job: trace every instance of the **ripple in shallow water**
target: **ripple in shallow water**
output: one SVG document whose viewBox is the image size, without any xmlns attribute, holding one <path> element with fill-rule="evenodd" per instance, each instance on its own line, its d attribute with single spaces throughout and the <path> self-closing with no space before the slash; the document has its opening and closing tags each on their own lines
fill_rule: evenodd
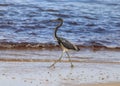
<svg viewBox="0 0 120 86">
<path fill-rule="evenodd" d="M 120 47 L 120 43 L 119 16 L 120 12 L 119 10 L 120 6 L 118 5 L 109 5 L 112 4 L 116 4 L 120 1 L 116 2 L 114 2 L 111 0 L 102 2 L 98 0 L 95 0 L 91 2 L 88 0 L 75 2 L 77 1 L 68 1 L 66 0 L 61 2 L 55 1 L 49 2 L 51 1 L 46 1 L 46 3 L 42 1 L 35 1 L 31 3 L 30 2 L 26 4 L 26 2 L 14 2 L 17 0 L 13 0 L 14 3 L 10 2 L 2 2 L 2 4 L 0 4 L 1 9 L 0 10 L 0 43 L 5 42 L 10 43 L 8 42 L 16 43 L 20 43 L 24 42 L 31 43 L 51 43 L 55 44 L 53 36 L 54 29 L 56 25 L 57 24 L 49 21 L 51 20 L 60 17 L 64 19 L 64 23 L 62 27 L 59 30 L 58 36 L 59 35 L 66 38 L 72 42 L 78 45 L 83 45 L 83 47 L 87 42 L 89 46 L 91 41 L 99 42 L 97 41 L 99 40 L 103 46 L 110 46 L 114 45 L 116 47 Z M 67 1 L 66 3 L 64 2 Z M 97 3 L 100 2 L 102 3 Z"/>
</svg>

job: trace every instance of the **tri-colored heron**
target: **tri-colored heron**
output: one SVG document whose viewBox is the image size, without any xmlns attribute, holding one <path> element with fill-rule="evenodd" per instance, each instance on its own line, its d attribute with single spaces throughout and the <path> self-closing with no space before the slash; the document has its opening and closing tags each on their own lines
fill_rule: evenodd
<svg viewBox="0 0 120 86">
<path fill-rule="evenodd" d="M 73 67 L 73 65 L 71 59 L 71 58 L 68 53 L 68 50 L 74 50 L 79 51 L 80 49 L 75 45 L 70 42 L 64 38 L 60 37 L 57 36 L 57 32 L 58 28 L 60 28 L 61 27 L 63 23 L 63 19 L 62 18 L 58 18 L 58 19 L 52 21 L 56 21 L 60 23 L 56 26 L 54 33 L 55 40 L 56 40 L 62 49 L 63 51 L 61 55 L 58 60 L 57 60 L 49 67 L 53 67 L 56 63 L 60 61 L 63 56 L 64 53 L 66 53 L 68 57 L 70 62 L 71 62 L 71 67 Z"/>
</svg>

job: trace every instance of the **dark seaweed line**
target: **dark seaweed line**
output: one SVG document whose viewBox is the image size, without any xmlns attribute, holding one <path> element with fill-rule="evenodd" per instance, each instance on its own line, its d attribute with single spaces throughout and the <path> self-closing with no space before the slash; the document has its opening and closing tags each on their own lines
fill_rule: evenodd
<svg viewBox="0 0 120 86">
<path fill-rule="evenodd" d="M 1 42 L 0 45 L 0 50 L 3 49 L 44 49 L 48 50 L 55 49 L 60 49 L 59 45 L 55 45 L 54 43 L 26 43 L 28 42 L 19 43 L 5 42 Z M 102 45 L 98 45 L 92 44 L 94 45 L 76 45 L 81 49 L 93 49 L 91 50 L 95 51 L 103 49 L 112 50 L 116 50 L 120 51 L 120 47 L 115 47 L 111 48 L 113 47 L 107 47 Z"/>
</svg>

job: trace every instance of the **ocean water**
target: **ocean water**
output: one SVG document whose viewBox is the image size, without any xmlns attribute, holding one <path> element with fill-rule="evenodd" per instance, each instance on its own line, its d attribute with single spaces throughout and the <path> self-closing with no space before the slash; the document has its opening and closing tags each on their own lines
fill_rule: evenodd
<svg viewBox="0 0 120 86">
<path fill-rule="evenodd" d="M 6 0 L 0 0 L 0 44 L 6 43 L 10 44 L 15 43 L 23 44 L 22 43 L 30 44 L 28 43 L 36 43 L 34 44 L 44 43 L 56 45 L 53 34 L 54 34 L 54 28 L 56 27 L 56 23 L 49 20 L 53 20 L 59 18 L 59 17 L 64 19 L 64 23 L 62 27 L 60 29 L 59 27 L 58 35 L 67 39 L 73 43 L 77 45 L 79 45 L 90 46 L 94 44 L 103 46 L 117 48 L 115 47 L 120 47 L 120 0 L 59 0 L 61 1 L 55 0 Z"/>
</svg>

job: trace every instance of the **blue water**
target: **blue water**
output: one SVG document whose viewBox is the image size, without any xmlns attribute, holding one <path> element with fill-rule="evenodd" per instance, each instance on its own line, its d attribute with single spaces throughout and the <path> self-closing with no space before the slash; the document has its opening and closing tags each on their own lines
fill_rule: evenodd
<svg viewBox="0 0 120 86">
<path fill-rule="evenodd" d="M 53 29 L 56 25 L 56 23 L 52 22 L 49 21 L 55 19 L 59 17 L 64 19 L 64 23 L 62 27 L 58 30 L 58 35 L 67 39 L 73 43 L 77 44 L 78 45 L 87 45 L 85 46 L 92 45 L 92 43 L 94 43 L 109 47 L 120 47 L 120 0 L 59 0 L 61 1 L 55 0 L 5 0 L 0 0 L 0 43 L 5 42 L 21 43 L 25 42 L 30 43 L 51 43 L 55 44 L 54 38 L 53 35 L 54 29 Z"/>
</svg>

